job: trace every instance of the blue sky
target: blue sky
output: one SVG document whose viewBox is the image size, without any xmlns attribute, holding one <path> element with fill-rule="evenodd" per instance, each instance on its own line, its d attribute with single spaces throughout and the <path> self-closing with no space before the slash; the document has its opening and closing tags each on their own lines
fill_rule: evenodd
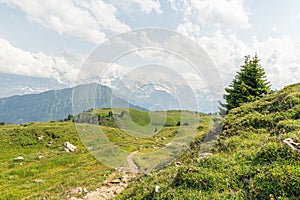
<svg viewBox="0 0 300 200">
<path fill-rule="evenodd" d="M 98 45 L 117 34 L 136 29 L 147 27 L 157 27 L 177 31 L 192 39 L 205 49 L 217 67 L 225 85 L 229 83 L 242 63 L 244 55 L 258 53 L 262 65 L 266 70 L 268 77 L 271 81 L 274 88 L 278 89 L 287 84 L 299 82 L 300 68 L 300 0 L 275 0 L 271 1 L 253 0 L 139 0 L 122 1 L 118 0 L 103 1 L 99 0 L 67 0 L 63 1 L 53 0 L 40 1 L 36 0 L 0 0 L 0 73 L 17 74 L 29 76 L 52 78 L 72 84 L 84 60 Z"/>
</svg>

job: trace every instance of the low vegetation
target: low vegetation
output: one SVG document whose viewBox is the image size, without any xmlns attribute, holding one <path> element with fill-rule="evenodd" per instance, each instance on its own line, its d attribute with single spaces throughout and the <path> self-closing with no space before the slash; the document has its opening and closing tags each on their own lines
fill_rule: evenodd
<svg viewBox="0 0 300 200">
<path fill-rule="evenodd" d="M 0 157 L 0 199 L 19 199 L 23 198 L 32 199 L 65 199 L 72 188 L 79 187 L 86 188 L 90 191 L 103 186 L 105 179 L 116 169 L 111 169 L 93 157 L 87 149 L 93 147 L 95 139 L 91 133 L 88 138 L 77 134 L 76 129 L 89 130 L 102 130 L 108 140 L 119 148 L 127 152 L 133 152 L 137 150 L 142 153 L 155 152 L 155 149 L 166 146 L 175 141 L 177 136 L 181 141 L 179 126 L 184 130 L 190 128 L 197 131 L 192 142 L 182 154 L 167 167 L 155 166 L 158 170 L 149 173 L 142 164 L 143 157 L 137 154 L 133 158 L 135 163 L 146 172 L 138 175 L 116 199 L 267 199 L 299 199 L 300 193 L 300 157 L 298 153 L 287 146 L 283 141 L 287 138 L 299 143 L 300 139 L 300 83 L 286 87 L 280 91 L 267 95 L 256 101 L 243 104 L 239 107 L 232 109 L 224 119 L 223 130 L 210 154 L 201 155 L 203 148 L 208 143 L 203 143 L 205 136 L 221 128 L 218 118 L 211 118 L 212 116 L 199 113 L 185 111 L 151 112 L 121 109 L 113 110 L 109 109 L 91 110 L 74 117 L 68 116 L 69 121 L 61 122 L 33 123 L 16 125 L 6 124 L 0 126 L 0 146 L 2 153 Z M 75 152 L 66 152 L 60 150 L 67 140 L 78 148 Z M 213 129 L 209 129 L 211 120 L 216 122 Z M 154 158 L 160 158 L 161 154 L 155 154 Z M 72 120 L 80 122 L 75 126 Z M 21 155 L 23 159 L 13 160 Z M 196 122 L 195 115 L 200 117 Z M 167 119 L 162 123 L 163 116 Z M 184 121 L 180 116 L 185 115 Z"/>
<path fill-rule="evenodd" d="M 262 98 L 252 103 L 245 104 L 240 107 L 231 110 L 225 119 L 223 133 L 219 138 L 217 144 L 213 150 L 211 156 L 200 159 L 198 154 L 201 147 L 199 143 L 195 145 L 178 160 L 182 164 L 174 166 L 174 164 L 164 169 L 151 173 L 147 176 L 138 178 L 121 194 L 116 199 L 267 199 L 299 199 L 300 193 L 300 155 L 286 146 L 282 141 L 286 138 L 291 138 L 295 141 L 300 141 L 300 83 L 286 87 L 280 91 Z M 154 191 L 157 186 L 160 188 L 158 192 Z"/>
<path fill-rule="evenodd" d="M 11 124 L 1 125 L 0 130 L 0 147 L 2 152 L 0 155 L 0 199 L 21 199 L 25 198 L 32 199 L 63 199 L 70 195 L 69 191 L 74 188 L 79 187 L 86 188 L 89 192 L 104 185 L 104 180 L 116 169 L 111 169 L 100 162 L 92 156 L 86 145 L 77 133 L 76 129 L 80 128 L 95 129 L 99 129 L 100 125 L 106 136 L 112 143 L 125 151 L 130 152 L 137 150 L 144 152 L 153 151 L 155 147 L 161 147 L 171 141 L 178 127 L 177 125 L 180 119 L 181 111 L 170 111 L 167 120 L 165 124 L 158 124 L 159 117 L 163 117 L 164 112 L 155 112 L 151 113 L 130 109 L 130 113 L 126 112 L 122 109 L 117 112 L 110 109 L 104 109 L 100 110 L 92 110 L 81 115 L 96 117 L 97 121 L 96 125 L 94 124 L 80 123 L 76 125 L 72 122 L 74 116 L 69 116 L 65 121 L 57 122 L 54 121 L 42 123 L 31 123 L 16 125 Z M 126 123 L 127 117 L 133 117 L 138 120 L 134 121 L 141 127 L 151 132 L 150 137 L 142 137 L 132 136 L 130 130 L 122 130 L 116 127 L 117 124 L 114 118 L 118 117 Z M 77 150 L 74 152 L 66 152 L 61 150 L 66 141 L 76 146 Z M 210 116 L 201 114 L 201 126 L 208 127 Z M 150 123 L 149 117 L 157 116 Z M 24 159 L 13 160 L 20 156 Z M 130 129 L 133 124 L 127 124 Z M 113 117 L 112 113 L 119 114 Z M 88 117 L 82 119 L 93 119 Z M 200 113 L 190 113 L 200 115 Z M 125 112 L 121 115 L 121 111 Z"/>
<path fill-rule="evenodd" d="M 37 123 L 17 125 L 9 125 L 1 126 L 0 131 L 0 146 L 1 150 L 0 161 L 0 199 L 19 199 L 23 198 L 36 199 L 41 199 L 45 197 L 48 199 L 56 199 L 66 197 L 69 189 L 79 186 L 87 188 L 91 190 L 101 185 L 106 176 L 110 175 L 110 170 L 92 157 L 82 144 L 76 134 L 74 125 L 69 122 L 59 123 L 61 122 L 52 122 L 50 123 Z M 68 153 L 61 150 L 65 141 L 69 141 L 79 149 L 76 152 Z M 23 156 L 24 160 L 14 160 L 15 157 Z"/>
</svg>

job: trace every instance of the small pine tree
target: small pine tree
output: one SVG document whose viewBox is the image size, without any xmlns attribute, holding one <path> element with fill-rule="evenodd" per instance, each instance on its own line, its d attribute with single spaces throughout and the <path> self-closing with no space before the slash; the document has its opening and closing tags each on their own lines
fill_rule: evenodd
<svg viewBox="0 0 300 200">
<path fill-rule="evenodd" d="M 73 115 L 69 114 L 67 118 L 67 120 L 70 120 L 68 121 L 73 120 L 74 116 L 73 118 Z"/>
<path fill-rule="evenodd" d="M 112 111 L 109 111 L 108 116 L 108 117 L 112 118 L 110 117 L 113 117 L 113 115 Z"/>
<path fill-rule="evenodd" d="M 260 59 L 259 61 L 257 54 L 251 60 L 250 56 L 245 56 L 244 66 L 243 64 L 241 68 L 228 88 L 224 89 L 228 93 L 224 95 L 224 99 L 226 100 L 226 104 L 219 104 L 224 108 L 228 111 L 239 106 L 243 103 L 250 102 L 254 101 L 260 98 L 266 94 L 270 93 L 270 83 L 266 79 L 265 72 L 259 63 Z"/>
</svg>

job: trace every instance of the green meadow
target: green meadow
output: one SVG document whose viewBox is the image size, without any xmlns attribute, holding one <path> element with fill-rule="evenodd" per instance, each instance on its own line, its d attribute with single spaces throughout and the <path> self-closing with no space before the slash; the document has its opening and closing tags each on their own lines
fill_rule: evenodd
<svg viewBox="0 0 300 200">
<path fill-rule="evenodd" d="M 115 171 L 117 167 L 128 168 L 127 157 L 133 152 L 137 152 L 132 158 L 134 162 L 142 173 L 136 175 L 130 182 L 127 188 L 114 198 L 119 199 L 267 199 L 299 199 L 300 193 L 300 157 L 298 153 L 287 146 L 282 140 L 289 138 L 296 142 L 300 142 L 300 84 L 295 84 L 268 95 L 254 102 L 244 104 L 237 108 L 231 110 L 225 118 L 195 112 L 183 111 L 159 111 L 149 112 L 130 109 L 111 109 L 91 110 L 80 114 L 69 121 L 21 124 L 17 125 L 0 125 L 0 146 L 1 150 L 0 159 L 0 199 L 66 199 L 71 189 L 77 187 L 87 188 L 88 192 L 104 186 L 106 178 Z M 77 147 L 76 152 L 66 152 L 61 150 L 66 140 Z M 206 136 L 216 132 L 221 129 L 221 134 L 215 137 L 212 143 L 206 141 Z M 13 160 L 21 155 L 25 160 Z M 206 156 L 202 156 L 206 149 L 210 151 Z"/>
<path fill-rule="evenodd" d="M 194 119 L 198 119 L 205 128 L 208 128 L 211 116 L 199 113 L 174 111 L 162 112 L 147 112 L 130 109 L 129 113 L 125 113 L 121 119 L 114 119 L 118 116 L 109 116 L 111 109 L 104 109 L 100 110 L 95 110 L 85 113 L 85 120 L 92 116 L 96 115 L 100 116 L 98 124 L 80 123 L 73 123 L 71 120 L 59 122 L 31 123 L 16 125 L 10 124 L 0 126 L 0 147 L 2 152 L 0 155 L 0 199 L 41 199 L 45 197 L 47 199 L 59 199 L 66 198 L 70 189 L 77 187 L 87 188 L 88 192 L 100 187 L 104 184 L 104 181 L 115 169 L 112 164 L 121 165 L 128 154 L 137 150 L 142 153 L 153 152 L 174 140 L 179 129 L 180 129 L 179 122 L 182 114 L 189 115 L 188 120 L 198 125 Z M 110 151 L 103 150 L 101 144 L 107 147 L 114 147 L 121 152 L 119 156 L 114 157 L 113 161 L 106 162 L 102 159 L 110 156 Z M 67 141 L 76 146 L 78 149 L 74 152 L 66 152 L 61 150 L 65 141 Z M 119 123 L 126 123 L 126 129 L 117 128 L 117 122 L 123 120 Z M 139 162 L 139 156 L 133 158 L 136 163 L 142 166 L 143 162 Z M 145 129 L 149 130 L 148 136 L 144 133 L 139 133 L 140 129 Z M 161 118 L 166 117 L 166 123 L 162 124 L 158 124 Z M 119 112 L 127 112 L 124 108 L 112 113 L 119 115 Z M 196 138 L 199 131 L 195 128 L 193 132 Z M 14 160 L 17 156 L 22 156 L 24 160 Z M 190 128 L 192 124 L 185 126 Z M 41 140 L 37 139 L 42 136 Z M 130 123 L 128 119 L 132 119 Z M 100 144 L 100 148 L 96 147 Z"/>
</svg>

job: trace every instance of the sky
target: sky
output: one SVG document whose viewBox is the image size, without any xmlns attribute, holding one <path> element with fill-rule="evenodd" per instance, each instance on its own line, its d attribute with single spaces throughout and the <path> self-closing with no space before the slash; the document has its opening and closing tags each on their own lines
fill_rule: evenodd
<svg viewBox="0 0 300 200">
<path fill-rule="evenodd" d="M 215 65 L 225 86 L 231 82 L 236 72 L 243 63 L 244 56 L 257 54 L 261 61 L 261 65 L 266 71 L 267 77 L 272 84 L 272 89 L 279 89 L 286 85 L 299 82 L 300 68 L 300 0 L 275 0 L 271 1 L 261 0 L 130 0 L 123 1 L 119 0 L 42 0 L 0 0 L 0 73 L 23 75 L 35 77 L 51 78 L 70 85 L 74 85 L 81 67 L 88 55 L 99 45 L 116 35 L 130 31 L 147 27 L 153 27 L 176 31 L 190 38 L 204 49 L 210 57 Z"/>
</svg>

